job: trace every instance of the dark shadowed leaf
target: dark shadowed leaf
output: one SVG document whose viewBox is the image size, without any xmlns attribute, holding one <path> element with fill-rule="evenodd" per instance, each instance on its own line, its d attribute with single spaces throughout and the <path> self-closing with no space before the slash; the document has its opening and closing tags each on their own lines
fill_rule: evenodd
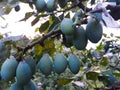
<svg viewBox="0 0 120 90">
<path fill-rule="evenodd" d="M 64 17 L 66 18 L 70 18 L 70 13 L 69 13 Z"/>
<path fill-rule="evenodd" d="M 91 2 L 91 5 L 95 4 L 95 0 L 91 0 L 90 4 Z"/>
<path fill-rule="evenodd" d="M 57 83 L 58 86 L 62 86 L 67 84 L 71 82 L 73 79 L 65 78 L 60 78 Z"/>
<path fill-rule="evenodd" d="M 52 23 L 49 28 L 49 31 L 53 30 L 56 26 L 57 25 L 61 22 L 62 19 L 63 21 L 64 14 L 62 14 L 58 17 L 54 17 L 54 20 L 52 17 Z"/>
<path fill-rule="evenodd" d="M 107 25 L 105 21 L 104 20 L 103 18 L 102 20 L 103 24 L 107 27 Z"/>
<path fill-rule="evenodd" d="M 104 85 L 108 85 L 109 82 L 108 77 L 109 76 L 98 76 L 98 80 L 104 84 Z"/>
<path fill-rule="evenodd" d="M 29 6 L 32 10 L 34 8 L 32 2 L 29 2 Z"/>
<path fill-rule="evenodd" d="M 86 77 L 89 81 L 90 80 L 96 81 L 98 79 L 99 73 L 95 72 L 89 72 L 87 74 L 86 72 Z"/>
<path fill-rule="evenodd" d="M 31 22 L 31 26 L 33 26 L 39 21 L 39 17 L 37 17 Z"/>
<path fill-rule="evenodd" d="M 42 24 L 41 25 L 39 29 L 40 34 L 41 33 L 47 30 L 49 26 L 49 20 L 47 21 Z"/>
</svg>

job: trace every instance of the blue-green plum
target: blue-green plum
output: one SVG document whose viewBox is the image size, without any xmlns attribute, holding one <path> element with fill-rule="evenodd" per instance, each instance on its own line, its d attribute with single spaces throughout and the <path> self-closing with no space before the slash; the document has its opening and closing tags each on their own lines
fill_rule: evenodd
<svg viewBox="0 0 120 90">
<path fill-rule="evenodd" d="M 40 70 L 43 74 L 47 76 L 47 75 L 51 74 L 51 72 L 53 69 L 53 63 L 49 55 L 50 54 L 44 54 L 41 58 L 38 64 L 38 66 Z"/>
<path fill-rule="evenodd" d="M 54 62 L 54 68 L 55 72 L 59 74 L 64 72 L 67 67 L 68 62 L 66 58 L 63 54 L 59 53 L 60 54 L 55 54 L 54 59 L 55 59 Z"/>
<path fill-rule="evenodd" d="M 57 0 L 48 0 L 47 3 L 47 11 L 50 12 L 54 12 L 52 11 L 56 10 L 57 6 Z"/>
<path fill-rule="evenodd" d="M 30 80 L 32 76 L 31 70 L 29 66 L 25 61 L 21 61 L 21 63 L 20 61 L 16 71 L 16 77 L 17 81 L 20 85 L 24 85 L 28 83 L 29 83 Z"/>
<path fill-rule="evenodd" d="M 33 76 L 34 75 L 36 71 L 36 61 L 30 56 L 26 56 L 25 59 L 25 61 L 29 66 L 31 70 Z"/>
<path fill-rule="evenodd" d="M 10 90 L 23 90 L 23 86 L 20 85 L 16 82 L 12 84 L 11 85 L 9 89 Z"/>
<path fill-rule="evenodd" d="M 1 76 L 3 80 L 8 81 L 12 80 L 16 74 L 16 70 L 18 65 L 18 63 L 14 57 L 12 55 L 10 58 L 5 60 L 6 61 L 2 64 L 1 71 Z"/>
<path fill-rule="evenodd" d="M 37 90 L 37 88 L 34 82 L 31 80 L 29 83 L 24 86 L 24 90 Z"/>
<path fill-rule="evenodd" d="M 46 9 L 46 4 L 45 0 L 36 0 L 35 2 L 35 6 L 36 8 L 39 12 L 47 10 Z"/>
<path fill-rule="evenodd" d="M 68 65 L 70 70 L 73 74 L 77 74 L 79 72 L 80 68 L 80 61 L 78 57 L 74 54 L 70 54 L 70 55 L 68 59 Z"/>
<path fill-rule="evenodd" d="M 64 18 L 61 23 L 60 26 L 60 30 L 61 30 L 63 34 L 68 35 L 72 35 L 74 31 L 73 23 L 72 19 L 66 18 Z"/>
</svg>

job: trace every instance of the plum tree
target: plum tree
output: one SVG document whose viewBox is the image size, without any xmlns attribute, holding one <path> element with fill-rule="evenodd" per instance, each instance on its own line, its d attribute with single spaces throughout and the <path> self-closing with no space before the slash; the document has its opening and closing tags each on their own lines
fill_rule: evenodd
<svg viewBox="0 0 120 90">
<path fill-rule="evenodd" d="M 10 0 L 8 1 L 4 0 L 0 0 L 0 14 L 2 18 L 14 8 L 17 13 L 21 9 L 18 2 L 23 3 L 29 4 L 30 7 L 33 11 L 26 13 L 24 18 L 19 21 L 25 21 L 34 15 L 35 19 L 31 23 L 31 27 L 38 23 L 42 24 L 34 30 L 41 34 L 33 39 L 29 39 L 25 37 L 9 37 L 9 35 L 4 35 L 0 34 L 0 90 L 2 86 L 3 87 L 1 83 L 7 83 L 7 87 L 11 90 L 36 90 L 36 85 L 32 81 L 40 82 L 42 90 L 70 90 L 68 89 L 77 90 L 89 90 L 87 89 L 94 90 L 113 90 L 119 89 L 120 85 L 115 83 L 119 83 L 120 73 L 119 75 L 120 67 L 119 61 L 120 45 L 119 43 L 120 39 L 120 35 L 117 36 L 104 34 L 104 29 L 103 27 L 108 25 L 106 18 L 110 18 L 108 20 L 114 24 L 117 22 L 115 20 L 120 20 L 120 6 L 119 0 L 102 0 L 100 4 L 98 0 L 90 0 L 89 2 L 86 0 L 19 0 Z M 89 46 L 89 41 L 98 45 L 89 49 L 86 47 Z M 93 5 L 97 6 L 93 8 L 89 8 L 87 4 Z M 115 6 L 108 2 L 113 2 L 117 4 Z M 41 18 L 46 21 L 40 23 Z M 114 37 L 114 39 L 110 37 Z"/>
</svg>

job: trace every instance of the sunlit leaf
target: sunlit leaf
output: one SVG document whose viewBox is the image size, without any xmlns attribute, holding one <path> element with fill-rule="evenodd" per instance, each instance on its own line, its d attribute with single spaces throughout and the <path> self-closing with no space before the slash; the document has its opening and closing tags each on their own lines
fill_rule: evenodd
<svg viewBox="0 0 120 90">
<path fill-rule="evenodd" d="M 73 79 L 65 78 L 60 78 L 57 83 L 58 86 L 62 86 L 67 84 L 71 82 Z"/>
<path fill-rule="evenodd" d="M 39 27 L 37 27 L 36 29 L 35 27 L 35 32 L 38 32 L 39 31 Z"/>
<path fill-rule="evenodd" d="M 89 81 L 90 80 L 96 81 L 98 79 L 99 73 L 95 72 L 89 72 L 87 74 L 86 72 L 86 77 Z"/>
<path fill-rule="evenodd" d="M 88 2 L 89 1 L 83 0 L 82 3 L 85 7 L 86 6 Z"/>
<path fill-rule="evenodd" d="M 97 46 L 96 47 L 98 51 L 103 49 L 104 46 L 103 46 L 102 42 Z"/>
<path fill-rule="evenodd" d="M 56 51 L 54 41 L 54 39 L 48 40 L 50 39 L 44 41 L 44 47 L 43 52 L 45 53 L 49 53 L 50 55 L 54 53 Z"/>
<path fill-rule="evenodd" d="M 114 36 L 119 39 L 120 39 L 120 36 Z"/>
<path fill-rule="evenodd" d="M 34 52 L 36 55 L 40 55 L 41 56 L 43 48 L 41 45 L 38 44 L 34 46 Z"/>
<path fill-rule="evenodd" d="M 11 7 L 7 6 L 3 9 L 5 9 L 5 13 L 8 14 L 9 14 L 12 9 Z"/>
<path fill-rule="evenodd" d="M 103 57 L 101 61 L 100 60 L 100 65 L 105 66 L 106 66 L 110 63 L 109 62 L 107 57 Z"/>
<path fill-rule="evenodd" d="M 112 74 L 115 75 L 113 76 L 120 77 L 120 73 L 118 72 L 116 72 Z"/>
<path fill-rule="evenodd" d="M 0 35 L 0 39 L 4 38 L 3 37 L 3 35 Z"/>
<path fill-rule="evenodd" d="M 42 24 L 41 25 L 39 29 L 40 33 L 41 33 L 47 30 L 49 26 L 49 20 L 47 21 Z"/>
</svg>

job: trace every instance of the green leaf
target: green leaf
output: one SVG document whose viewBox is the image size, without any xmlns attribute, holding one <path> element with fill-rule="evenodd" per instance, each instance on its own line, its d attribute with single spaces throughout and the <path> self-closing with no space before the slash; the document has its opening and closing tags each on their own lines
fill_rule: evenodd
<svg viewBox="0 0 120 90">
<path fill-rule="evenodd" d="M 96 49 L 99 51 L 102 50 L 104 46 L 103 46 L 102 42 L 97 46 L 96 45 Z"/>
<path fill-rule="evenodd" d="M 111 70 L 107 70 L 101 73 L 104 74 L 102 75 L 107 77 L 106 83 L 108 84 L 106 85 L 110 85 L 113 84 L 116 80 L 116 79 L 113 74 Z"/>
<path fill-rule="evenodd" d="M 99 73 L 95 72 L 91 72 L 93 71 L 86 73 L 86 77 L 89 81 L 90 80 L 96 81 L 98 79 Z"/>
<path fill-rule="evenodd" d="M 58 17 L 54 17 L 54 19 L 52 18 L 53 21 L 49 28 L 49 31 L 54 30 L 54 29 L 56 26 L 57 25 L 61 22 L 62 19 L 63 21 L 64 14 L 62 14 Z M 51 21 L 50 20 L 50 22 L 51 22 Z"/>
<path fill-rule="evenodd" d="M 39 31 L 39 27 L 37 27 L 36 29 L 35 27 L 35 32 L 38 32 Z"/>
<path fill-rule="evenodd" d="M 47 30 L 49 26 L 49 20 L 47 21 L 42 24 L 41 25 L 39 29 L 40 34 L 41 33 Z"/>
<path fill-rule="evenodd" d="M 46 39 L 44 42 L 44 46 L 43 53 L 49 53 L 51 55 L 56 51 L 54 41 L 54 39 L 48 40 L 50 39 Z"/>
<path fill-rule="evenodd" d="M 90 4 L 91 2 L 91 5 L 95 4 L 95 0 L 91 0 Z"/>
<path fill-rule="evenodd" d="M 12 8 L 8 6 L 7 5 L 4 9 L 6 14 L 9 14 L 11 12 Z"/>
<path fill-rule="evenodd" d="M 39 20 L 39 16 L 37 17 L 31 22 L 31 26 L 34 26 Z"/>
<path fill-rule="evenodd" d="M 120 77 L 120 73 L 115 72 L 115 73 L 112 74 L 115 75 L 113 76 Z"/>
<path fill-rule="evenodd" d="M 120 39 L 120 36 L 114 36 L 119 39 Z"/>
<path fill-rule="evenodd" d="M 25 15 L 25 17 L 19 21 L 25 21 L 30 18 L 33 14 L 33 12 L 27 12 Z"/>
<path fill-rule="evenodd" d="M 3 35 L 0 35 L 0 39 L 4 38 L 3 37 Z"/>
<path fill-rule="evenodd" d="M 60 78 L 57 83 L 58 86 L 62 86 L 67 84 L 70 83 L 73 79 L 64 78 Z"/>
<path fill-rule="evenodd" d="M 100 65 L 105 66 L 106 66 L 110 63 L 109 62 L 107 57 L 103 57 L 101 61 L 100 60 Z"/>
<path fill-rule="evenodd" d="M 34 51 L 35 55 L 41 56 L 42 54 L 43 47 L 40 45 L 38 44 L 34 46 Z"/>
<path fill-rule="evenodd" d="M 68 14 L 64 17 L 66 18 L 70 18 L 70 13 L 66 13 Z"/>
<path fill-rule="evenodd" d="M 108 76 L 103 76 L 105 75 L 101 76 L 98 76 L 98 79 L 101 83 L 102 81 L 104 85 L 108 85 L 109 83 Z"/>
</svg>

